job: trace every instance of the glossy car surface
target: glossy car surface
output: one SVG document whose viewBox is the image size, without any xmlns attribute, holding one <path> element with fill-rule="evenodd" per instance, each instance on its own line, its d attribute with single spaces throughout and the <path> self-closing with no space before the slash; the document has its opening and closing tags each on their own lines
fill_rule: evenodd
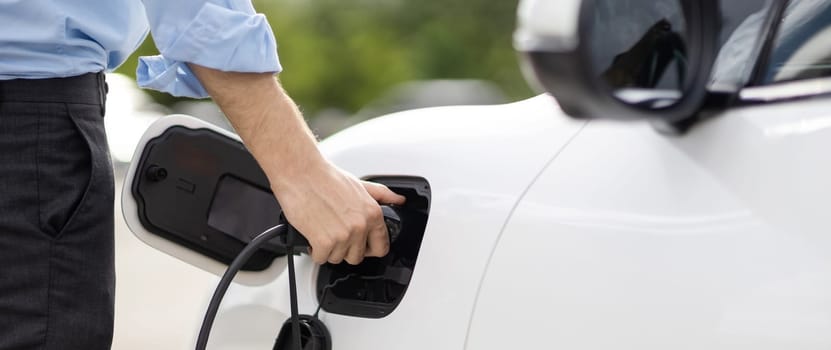
<svg viewBox="0 0 831 350">
<path fill-rule="evenodd" d="M 545 94 L 523 101 L 498 106 L 444 107 L 403 112 L 368 121 L 337 134 L 321 143 L 327 158 L 358 176 L 419 176 L 429 181 L 432 193 L 429 219 L 411 282 L 397 309 L 381 319 L 320 312 L 332 335 L 335 349 L 831 349 L 831 155 L 831 64 L 831 1 L 792 1 L 784 6 L 778 35 L 764 36 L 757 22 L 770 8 L 767 3 L 735 10 L 712 80 L 712 96 L 739 84 L 737 95 L 705 105 L 694 126 L 681 136 L 659 133 L 649 121 L 573 120 L 560 109 L 554 97 Z M 269 349 L 290 308 L 286 273 L 269 284 L 255 287 L 233 286 L 224 301 L 210 346 L 214 349 Z M 313 314 L 318 304 L 317 268 L 307 256 L 298 260 L 300 312 Z M 761 47 L 758 60 L 751 47 Z"/>
</svg>

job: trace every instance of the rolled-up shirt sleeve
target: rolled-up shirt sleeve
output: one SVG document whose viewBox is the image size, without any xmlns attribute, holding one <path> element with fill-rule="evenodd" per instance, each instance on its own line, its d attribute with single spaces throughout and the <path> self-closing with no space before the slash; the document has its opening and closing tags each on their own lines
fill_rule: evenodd
<svg viewBox="0 0 831 350">
<path fill-rule="evenodd" d="M 169 93 L 173 95 L 200 98 L 208 97 L 207 92 L 185 63 L 192 63 L 219 70 L 234 72 L 278 73 L 282 70 L 277 53 L 275 37 L 264 15 L 256 13 L 249 0 L 143 0 L 154 41 L 161 54 L 157 56 L 140 57 L 137 72 L 137 81 L 140 86 Z"/>
</svg>

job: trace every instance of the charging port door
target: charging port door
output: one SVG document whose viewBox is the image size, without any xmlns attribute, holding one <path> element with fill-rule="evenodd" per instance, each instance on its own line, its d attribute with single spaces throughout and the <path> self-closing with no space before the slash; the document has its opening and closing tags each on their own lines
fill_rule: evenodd
<svg viewBox="0 0 831 350">
<path fill-rule="evenodd" d="M 148 128 L 140 142 L 126 177 L 122 198 L 123 214 L 132 232 L 145 243 L 179 259 L 218 275 L 222 274 L 227 266 L 254 236 L 279 223 L 281 207 L 271 192 L 268 180 L 261 168 L 236 135 L 193 117 L 176 115 L 159 119 Z M 284 268 L 284 259 L 276 259 L 285 255 L 285 251 L 279 244 L 268 244 L 253 255 L 235 280 L 243 284 L 262 285 L 275 279 Z"/>
<path fill-rule="evenodd" d="M 316 288 L 318 300 L 325 311 L 337 314 L 368 318 L 381 318 L 390 314 L 398 305 L 406 292 L 416 265 L 429 213 L 431 193 L 429 184 L 425 179 L 418 177 L 374 177 L 367 180 L 383 184 L 395 192 L 406 197 L 406 203 L 399 211 L 402 217 L 402 231 L 395 237 L 391 237 L 390 253 L 382 258 L 366 258 L 361 264 L 354 266 L 347 263 L 335 264 L 326 264 L 320 267 Z"/>
</svg>

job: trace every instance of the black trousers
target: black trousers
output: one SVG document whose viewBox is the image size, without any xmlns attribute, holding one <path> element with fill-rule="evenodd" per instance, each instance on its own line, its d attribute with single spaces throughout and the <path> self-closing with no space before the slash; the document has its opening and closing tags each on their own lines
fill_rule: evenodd
<svg viewBox="0 0 831 350">
<path fill-rule="evenodd" d="M 60 79 L 0 81 L 0 349 L 107 349 L 111 347 L 114 309 L 114 293 L 113 176 L 103 123 L 103 104 L 106 93 L 103 73 Z"/>
</svg>

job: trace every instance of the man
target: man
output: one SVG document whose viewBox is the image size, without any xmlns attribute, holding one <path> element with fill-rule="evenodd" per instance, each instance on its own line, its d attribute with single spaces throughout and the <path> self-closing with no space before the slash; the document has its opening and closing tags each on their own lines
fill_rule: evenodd
<svg viewBox="0 0 831 350">
<path fill-rule="evenodd" d="M 249 0 L 98 0 L 76 1 L 44 0 L 0 0 L 0 349 L 109 349 L 112 336 L 114 280 L 113 253 L 113 180 L 103 126 L 105 88 L 102 71 L 119 66 L 146 36 L 148 26 L 162 55 L 142 58 L 138 71 L 139 85 L 185 96 L 213 97 L 263 168 L 289 220 L 310 240 L 314 261 L 359 263 L 364 256 L 385 256 L 389 245 L 378 202 L 401 204 L 404 199 L 380 185 L 362 182 L 331 165 L 322 157 L 297 108 L 272 75 L 280 71 L 275 40 L 264 16 L 256 14 Z"/>
</svg>

